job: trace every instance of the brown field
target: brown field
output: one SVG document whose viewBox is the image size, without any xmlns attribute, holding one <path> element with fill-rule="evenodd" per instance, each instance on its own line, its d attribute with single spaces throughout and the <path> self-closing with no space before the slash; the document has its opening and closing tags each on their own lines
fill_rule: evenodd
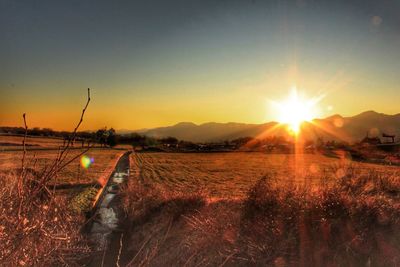
<svg viewBox="0 0 400 267">
<path fill-rule="evenodd" d="M 110 168 L 112 167 L 119 155 L 120 155 L 124 152 L 120 150 L 95 148 L 88 151 L 85 155 L 94 158 L 94 162 L 87 170 L 80 165 L 80 158 L 76 159 L 63 169 L 57 178 L 57 183 L 61 184 L 66 183 L 73 183 L 86 184 L 95 183 L 100 178 L 106 176 L 111 172 Z M 52 163 L 58 154 L 58 150 L 39 150 L 35 151 L 27 151 L 27 167 L 35 170 L 39 172 Z M 21 167 L 22 151 L 4 151 L 0 153 L 0 174 L 3 173 L 16 172 Z M 68 158 L 71 159 L 83 151 L 82 149 L 74 149 L 69 152 Z"/>
<path fill-rule="evenodd" d="M 29 149 L 36 148 L 34 149 L 43 148 L 58 148 L 58 147 L 63 145 L 63 139 L 58 138 L 40 137 L 36 137 L 28 136 L 26 139 L 26 143 L 27 149 Z M 24 137 L 22 136 L 16 136 L 0 135 L 0 150 L 22 149 L 22 142 Z"/>
<path fill-rule="evenodd" d="M 301 154 L 297 156 L 290 154 L 274 154 L 237 152 L 239 153 L 137 153 L 131 156 L 131 163 L 132 173 L 139 169 L 139 178 L 146 183 L 153 183 L 170 191 L 187 191 L 196 192 L 204 189 L 209 197 L 236 198 L 244 197 L 252 186 L 262 177 L 266 175 L 274 175 L 274 180 L 286 183 L 303 184 L 316 186 L 329 182 L 334 182 L 338 176 L 343 175 L 344 170 L 350 166 L 354 172 L 365 173 L 372 171 L 389 175 L 400 176 L 400 168 L 396 167 L 379 165 L 358 163 L 345 159 L 330 158 L 319 154 Z"/>
<path fill-rule="evenodd" d="M 124 206 L 128 217 L 123 237 L 119 242 L 123 244 L 120 264 L 132 266 L 398 266 L 400 262 L 400 193 L 399 168 L 387 166 L 357 163 L 344 159 L 327 158 L 321 155 L 275 155 L 252 153 L 180 154 L 176 153 L 132 153 L 132 174 L 124 192 Z"/>
<path fill-rule="evenodd" d="M 96 196 L 101 186 L 111 174 L 118 159 L 124 152 L 123 150 L 103 148 L 93 148 L 89 150 L 76 148 L 68 150 L 65 162 L 73 161 L 60 171 L 54 172 L 49 176 L 49 180 L 44 181 L 43 174 L 48 172 L 57 157 L 59 150 L 53 148 L 63 144 L 60 140 L 48 138 L 28 138 L 28 144 L 38 145 L 29 147 L 36 149 L 26 151 L 25 166 L 26 170 L 22 179 L 20 177 L 23 153 L 22 147 L 9 151 L 0 151 L 0 266 L 76 266 L 78 261 L 89 254 L 91 250 L 85 237 L 81 231 L 87 219 L 84 212 L 91 211 Z M 80 165 L 80 157 L 74 158 L 82 153 L 94 159 L 94 162 L 87 170 Z M 20 142 L 22 137 L 2 137 L 0 139 L 2 143 Z M 22 186 L 17 183 L 20 178 Z"/>
<path fill-rule="evenodd" d="M 26 150 L 36 150 L 57 149 L 65 144 L 63 139 L 58 137 L 49 137 L 31 136 L 27 136 L 26 141 Z M 21 150 L 23 149 L 22 144 L 24 138 L 23 136 L 7 135 L 0 135 L 0 151 L 10 151 Z M 78 141 L 72 145 L 72 148 L 78 148 L 78 149 L 82 147 L 82 143 Z M 100 147 L 100 144 L 95 144 L 91 143 L 91 147 Z M 126 148 L 128 146 L 118 146 L 122 148 Z M 83 144 L 86 148 L 87 143 Z"/>
<path fill-rule="evenodd" d="M 121 228 L 123 234 L 114 250 L 120 251 L 119 266 L 397 266 L 400 262 L 400 167 L 351 162 L 347 157 L 333 158 L 315 154 L 217 153 L 132 153 L 131 158 L 131 175 L 122 193 L 123 207 L 126 215 Z M 11 246 L 18 246 L 12 241 L 1 244 L 0 260 L 9 263 L 16 259 L 23 259 L 24 264 L 36 264 L 48 261 L 63 264 L 60 259 L 73 263 L 90 252 L 86 242 L 78 232 L 85 220 L 80 211 L 88 209 L 94 196 L 90 190 L 79 188 L 56 193 L 55 202 L 38 199 L 36 205 L 28 205 L 24 216 L 30 219 L 19 226 L 18 233 L 26 233 L 26 244 L 34 244 L 37 238 L 46 239 L 42 247 L 28 245 L 5 258 Z M 100 177 L 109 175 L 116 160 L 123 151 L 119 150 L 95 148 L 86 153 L 90 157 L 94 157 L 95 163 L 87 170 L 83 169 L 77 159 L 57 176 L 56 184 L 93 184 Z M 18 208 L 12 200 L 12 194 L 17 194 L 9 182 L 15 180 L 21 163 L 22 151 L 2 151 L 0 155 L 0 184 L 3 189 L 0 193 L 2 200 L 0 229 L 11 229 L 12 221 L 7 218 L 17 215 Z M 38 150 L 27 152 L 27 167 L 38 171 L 50 165 L 58 150 Z M 11 230 L 0 234 L 4 240 L 18 240 L 18 235 Z M 80 149 L 69 150 L 69 159 L 80 153 Z M 44 228 L 37 228 L 39 220 L 45 222 Z M 55 246 L 61 247 L 56 252 L 51 249 Z"/>
</svg>

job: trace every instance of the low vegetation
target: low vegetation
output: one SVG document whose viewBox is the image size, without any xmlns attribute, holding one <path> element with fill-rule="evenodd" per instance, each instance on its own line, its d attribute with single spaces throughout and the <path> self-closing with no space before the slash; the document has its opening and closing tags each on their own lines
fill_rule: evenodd
<svg viewBox="0 0 400 267">
<path fill-rule="evenodd" d="M 83 215 L 72 211 L 65 205 L 69 201 L 67 197 L 62 195 L 54 194 L 45 187 L 40 186 L 34 182 L 40 179 L 35 174 L 31 172 L 25 176 L 22 193 L 18 192 L 16 182 L 19 176 L 17 173 L 5 175 L 1 173 L 0 182 L 0 262 L 2 266 L 30 266 L 71 265 L 76 264 L 79 259 L 89 252 L 89 248 L 80 233 L 80 229 L 85 219 Z"/>
<path fill-rule="evenodd" d="M 294 181 L 306 179 L 307 175 L 303 173 L 303 179 L 289 171 L 280 173 L 264 166 L 266 172 L 257 178 L 252 177 L 259 172 L 247 168 L 248 175 L 237 181 L 238 186 L 246 180 L 248 184 L 246 193 L 238 193 L 225 180 L 224 176 L 229 176 L 232 165 L 241 164 L 238 168 L 253 167 L 246 155 L 241 162 L 236 161 L 230 164 L 226 161 L 230 156 L 232 161 L 236 156 L 220 155 L 214 158 L 209 154 L 187 156 L 186 167 L 190 168 L 194 177 L 204 177 L 203 171 L 209 171 L 211 166 L 220 166 L 217 174 L 207 176 L 210 180 L 208 187 L 190 188 L 190 184 L 197 184 L 193 178 L 178 175 L 185 164 L 174 166 L 177 170 L 162 170 L 166 166 L 159 163 L 164 161 L 171 165 L 175 156 L 182 161 L 176 154 L 154 159 L 155 155 L 135 154 L 136 160 L 142 168 L 132 170 L 133 175 L 125 189 L 124 204 L 128 217 L 125 227 L 121 263 L 133 266 L 159 266 L 163 265 L 188 266 L 220 266 L 224 265 L 233 266 L 395 266 L 400 263 L 400 208 L 399 204 L 400 184 L 396 168 L 333 161 L 320 168 L 312 183 Z M 219 183 L 227 184 L 232 195 L 216 193 L 221 188 Z M 185 180 L 176 180 L 176 190 L 171 190 L 171 176 Z M 191 157 L 202 158 L 203 163 L 193 164 Z M 224 158 L 225 162 L 219 165 L 218 159 Z M 158 175 L 165 180 L 154 179 Z M 291 164 L 280 164 L 286 168 Z M 187 191 L 182 183 L 188 185 Z M 310 166 L 315 163 L 309 160 Z"/>
<path fill-rule="evenodd" d="M 117 150 L 95 149 L 84 154 L 96 160 L 88 169 L 81 167 L 79 161 L 82 150 L 72 150 L 68 156 L 67 161 L 74 159 L 68 166 L 46 178 L 59 152 L 54 150 L 46 151 L 37 151 L 35 155 L 27 154 L 25 161 L 25 170 L 21 175 L 21 161 L 23 156 L 22 152 L 4 152 L 0 153 L 1 162 L 0 167 L 0 265 L 9 266 L 22 266 L 77 265 L 84 258 L 88 256 L 91 250 L 85 237 L 81 235 L 81 230 L 85 223 L 85 213 L 91 210 L 93 202 L 100 186 L 101 178 L 105 179 L 110 174 L 115 163 L 122 151 Z"/>
<path fill-rule="evenodd" d="M 88 151 L 84 149 L 75 149 L 70 151 L 68 157 L 72 159 L 77 156 L 70 164 L 61 170 L 57 177 L 50 182 L 53 185 L 76 185 L 79 189 L 79 185 L 96 185 L 98 179 L 105 176 L 110 173 L 110 168 L 113 167 L 116 160 L 123 151 L 110 149 L 104 149 L 96 148 Z M 34 172 L 39 172 L 44 170 L 53 163 L 59 152 L 60 151 L 54 149 L 52 150 L 48 150 L 30 151 L 27 155 L 27 168 Z M 0 152 L 0 173 L 16 173 L 21 167 L 22 151 L 8 151 L 6 152 Z M 79 155 L 82 153 L 95 161 L 87 169 L 81 166 Z"/>
<path fill-rule="evenodd" d="M 131 155 L 131 176 L 123 192 L 123 205 L 128 217 L 122 228 L 123 233 L 120 266 L 209 265 L 247 266 L 251 265 L 282 266 L 313 266 L 346 265 L 393 266 L 400 263 L 400 187 L 398 167 L 351 162 L 346 158 L 331 158 L 320 155 L 304 154 L 298 155 L 284 154 L 246 153 L 136 153 Z M 79 233 L 85 221 L 82 211 L 88 211 L 97 189 L 81 185 L 93 183 L 99 177 L 108 173 L 121 151 L 105 149 L 95 149 L 85 154 L 95 158 L 95 163 L 87 170 L 79 167 L 79 157 L 57 174 L 57 180 L 51 179 L 42 184 L 43 175 L 56 155 L 56 151 L 37 151 L 35 156 L 28 153 L 26 157 L 23 190 L 18 186 L 22 152 L 1 152 L 0 184 L 1 215 L 0 226 L 0 262 L 4 265 L 71 265 L 82 264 L 82 259 L 92 253 L 86 239 Z M 81 186 L 54 190 L 54 185 L 77 184 Z M 75 157 L 84 150 L 70 150 L 69 158 Z"/>
<path fill-rule="evenodd" d="M 49 143 L 53 147 L 65 146 L 67 142 L 69 147 L 90 147 L 88 146 L 115 147 L 117 140 L 117 136 L 115 130 L 112 128 L 109 129 L 105 128 L 100 129 L 94 132 L 92 131 L 73 132 L 63 131 L 57 131 L 47 128 L 40 128 L 36 127 L 31 129 L 27 129 L 26 146 L 49 147 Z M 21 127 L 0 127 L 0 137 L 3 142 L 0 142 L 0 148 L 6 146 L 13 149 L 18 149 L 22 144 L 14 141 L 24 138 L 25 132 L 25 128 Z"/>
<path fill-rule="evenodd" d="M 291 182 L 298 185 L 319 185 L 331 181 L 343 175 L 344 168 L 351 163 L 353 171 L 363 174 L 368 174 L 371 170 L 379 174 L 400 175 L 400 168 L 396 167 L 353 162 L 346 157 L 328 157 L 318 154 L 301 154 L 296 156 L 292 154 L 278 154 L 235 152 L 237 153 L 136 153 L 131 159 L 132 171 L 141 170 L 138 174 L 138 179 L 152 183 L 170 192 L 194 192 L 207 190 L 208 197 L 219 198 L 243 198 L 251 187 L 263 176 L 272 176 L 278 181 Z"/>
<path fill-rule="evenodd" d="M 75 266 L 82 263 L 82 259 L 88 256 L 91 252 L 88 242 L 81 232 L 82 227 L 85 223 L 86 219 L 83 212 L 93 200 L 95 191 L 91 186 L 100 173 L 111 172 L 107 167 L 112 167 L 113 161 L 117 156 L 117 151 L 96 150 L 93 154 L 89 149 L 72 149 L 72 143 L 77 139 L 77 131 L 82 121 L 86 109 L 90 101 L 90 92 L 88 88 L 88 100 L 82 112 L 81 118 L 73 132 L 69 134 L 69 138 L 61 146 L 59 140 L 53 139 L 43 142 L 43 139 L 28 139 L 28 127 L 24 116 L 25 128 L 20 149 L 0 153 L 0 266 Z M 95 157 L 98 164 L 94 166 L 92 175 L 87 175 L 87 168 L 80 170 L 79 159 L 84 155 Z M 27 152 L 28 142 L 41 141 L 36 145 L 50 144 L 57 145 L 43 150 Z M 4 137 L 8 140 L 0 142 L 2 147 L 10 142 L 10 137 Z"/>
<path fill-rule="evenodd" d="M 342 177 L 333 183 L 317 188 L 294 187 L 289 185 L 278 184 L 270 177 L 263 177 L 250 192 L 244 203 L 241 226 L 242 234 L 246 236 L 247 244 L 244 254 L 251 255 L 255 262 L 259 259 L 270 263 L 277 261 L 288 264 L 307 266 L 311 265 L 318 266 L 338 265 L 363 266 L 394 266 L 400 262 L 400 236 L 397 231 L 399 227 L 400 210 L 398 205 L 400 189 L 400 183 L 393 176 L 374 173 L 367 175 L 361 175 L 348 168 Z"/>
</svg>

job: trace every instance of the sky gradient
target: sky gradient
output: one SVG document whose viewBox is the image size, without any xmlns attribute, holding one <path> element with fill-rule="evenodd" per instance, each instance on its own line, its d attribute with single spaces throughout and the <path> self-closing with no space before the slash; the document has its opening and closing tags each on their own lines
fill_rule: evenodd
<svg viewBox="0 0 400 267">
<path fill-rule="evenodd" d="M 370 109 L 390 114 L 399 113 L 400 86 L 400 1 L 310 1 L 306 0 L 288 1 L 260 1 L 256 0 L 224 1 L 191 0 L 179 1 L 26 1 L 0 0 L 0 126 L 22 126 L 22 113 L 26 112 L 29 126 L 49 127 L 58 130 L 73 130 L 86 99 L 86 88 L 91 87 L 92 99 L 82 129 L 95 129 L 105 126 L 121 129 L 136 129 L 170 125 L 183 121 L 200 122 L 236 122 L 261 123 L 276 119 L 277 115 L 269 104 L 270 100 L 284 99 L 290 92 L 291 87 L 296 86 L 301 93 L 309 97 L 325 95 L 319 104 L 319 118 L 334 114 L 353 115 Z"/>
</svg>

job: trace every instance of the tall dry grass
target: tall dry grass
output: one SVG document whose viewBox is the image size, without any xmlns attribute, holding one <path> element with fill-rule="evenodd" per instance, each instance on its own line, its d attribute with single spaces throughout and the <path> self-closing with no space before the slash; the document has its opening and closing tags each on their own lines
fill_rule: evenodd
<svg viewBox="0 0 400 267">
<path fill-rule="evenodd" d="M 136 177 L 131 177 L 125 190 L 124 201 L 128 219 L 125 229 L 121 263 L 133 266 L 309 266 L 396 266 L 400 264 L 400 181 L 393 173 L 371 172 L 362 172 L 349 165 L 332 167 L 328 176 L 319 185 L 315 184 L 309 185 L 289 182 L 295 180 L 288 177 L 288 182 L 274 175 L 267 175 L 258 180 L 243 198 L 210 198 L 208 193 L 193 194 L 189 191 L 182 191 L 175 193 L 149 180 L 143 180 L 139 172 Z"/>
<path fill-rule="evenodd" d="M 38 187 L 34 181 L 38 180 L 36 173 L 28 172 L 25 178 L 27 182 L 23 184 L 24 188 L 24 196 L 18 196 L 16 185 L 18 175 L 11 173 L 0 175 L 0 263 L 4 266 L 62 266 L 67 265 L 71 266 L 78 265 L 81 258 L 90 251 L 85 240 L 80 233 L 80 229 L 84 222 L 84 216 L 75 213 L 68 209 L 68 199 L 64 196 L 55 194 L 47 189 Z"/>
<path fill-rule="evenodd" d="M 64 147 L 60 147 L 57 155 L 51 163 L 39 169 L 35 160 L 28 162 L 26 155 L 26 140 L 28 128 L 25 113 L 23 117 L 25 126 L 25 136 L 22 142 L 23 149 L 20 169 L 16 172 L 1 170 L 0 175 L 0 264 L 4 266 L 64 266 L 78 265 L 80 261 L 90 250 L 80 232 L 80 227 L 84 221 L 84 217 L 68 209 L 68 198 L 57 194 L 55 188 L 50 184 L 56 184 L 57 178 L 61 170 L 78 158 L 81 154 L 69 156 L 71 142 L 75 139 L 77 131 L 83 120 L 84 115 L 90 101 L 90 92 L 88 88 L 88 98 L 79 121 L 72 133 L 72 137 Z"/>
<path fill-rule="evenodd" d="M 400 228 L 400 182 L 398 177 L 373 172 L 363 175 L 356 172 L 350 167 L 342 170 L 342 176 L 335 180 L 318 187 L 302 187 L 277 183 L 270 177 L 263 177 L 249 192 L 248 197 L 245 201 L 241 222 L 241 233 L 245 237 L 243 255 L 248 255 L 254 263 L 265 263 L 272 264 L 276 261 L 287 265 L 316 266 L 397 266 L 400 262 L 400 236 L 398 232 Z"/>
</svg>

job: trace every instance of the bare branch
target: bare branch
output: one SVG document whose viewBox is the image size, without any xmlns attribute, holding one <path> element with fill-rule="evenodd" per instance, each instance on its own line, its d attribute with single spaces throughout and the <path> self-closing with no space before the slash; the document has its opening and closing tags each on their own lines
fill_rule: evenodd
<svg viewBox="0 0 400 267">
<path fill-rule="evenodd" d="M 26 115 L 24 112 L 23 117 L 25 130 L 24 137 L 22 142 L 23 148 L 23 154 L 21 162 L 21 171 L 18 183 L 18 191 L 21 196 L 21 191 L 23 187 L 22 188 L 23 179 L 25 172 L 25 166 L 26 148 L 26 140 L 28 128 L 26 121 Z"/>
<path fill-rule="evenodd" d="M 24 137 L 22 142 L 23 148 L 23 152 L 22 163 L 21 161 L 22 165 L 22 170 L 26 169 L 25 168 L 25 166 L 24 162 L 25 164 L 26 148 L 26 140 L 28 127 L 26 121 L 26 115 L 24 112 L 23 117 L 25 130 Z"/>
<path fill-rule="evenodd" d="M 82 111 L 82 113 L 80 119 L 73 132 L 72 138 L 69 139 L 67 144 L 62 153 L 68 149 L 71 144 L 75 139 L 76 138 L 77 130 L 78 130 L 80 126 L 83 121 L 83 118 L 87 108 L 89 104 L 91 99 L 90 96 L 90 88 L 88 88 L 88 96 L 86 104 Z"/>
<path fill-rule="evenodd" d="M 77 132 L 80 126 L 83 121 L 84 116 L 91 99 L 90 96 L 90 88 L 88 88 L 87 93 L 87 101 L 82 111 L 80 119 L 73 132 L 66 145 L 61 149 L 59 154 L 50 168 L 50 169 L 45 176 L 43 180 L 47 181 L 47 180 L 51 179 L 52 175 L 56 173 L 66 166 L 68 164 L 63 164 L 64 160 L 65 161 L 68 154 L 69 149 L 72 143 L 75 139 L 77 134 Z"/>
</svg>

